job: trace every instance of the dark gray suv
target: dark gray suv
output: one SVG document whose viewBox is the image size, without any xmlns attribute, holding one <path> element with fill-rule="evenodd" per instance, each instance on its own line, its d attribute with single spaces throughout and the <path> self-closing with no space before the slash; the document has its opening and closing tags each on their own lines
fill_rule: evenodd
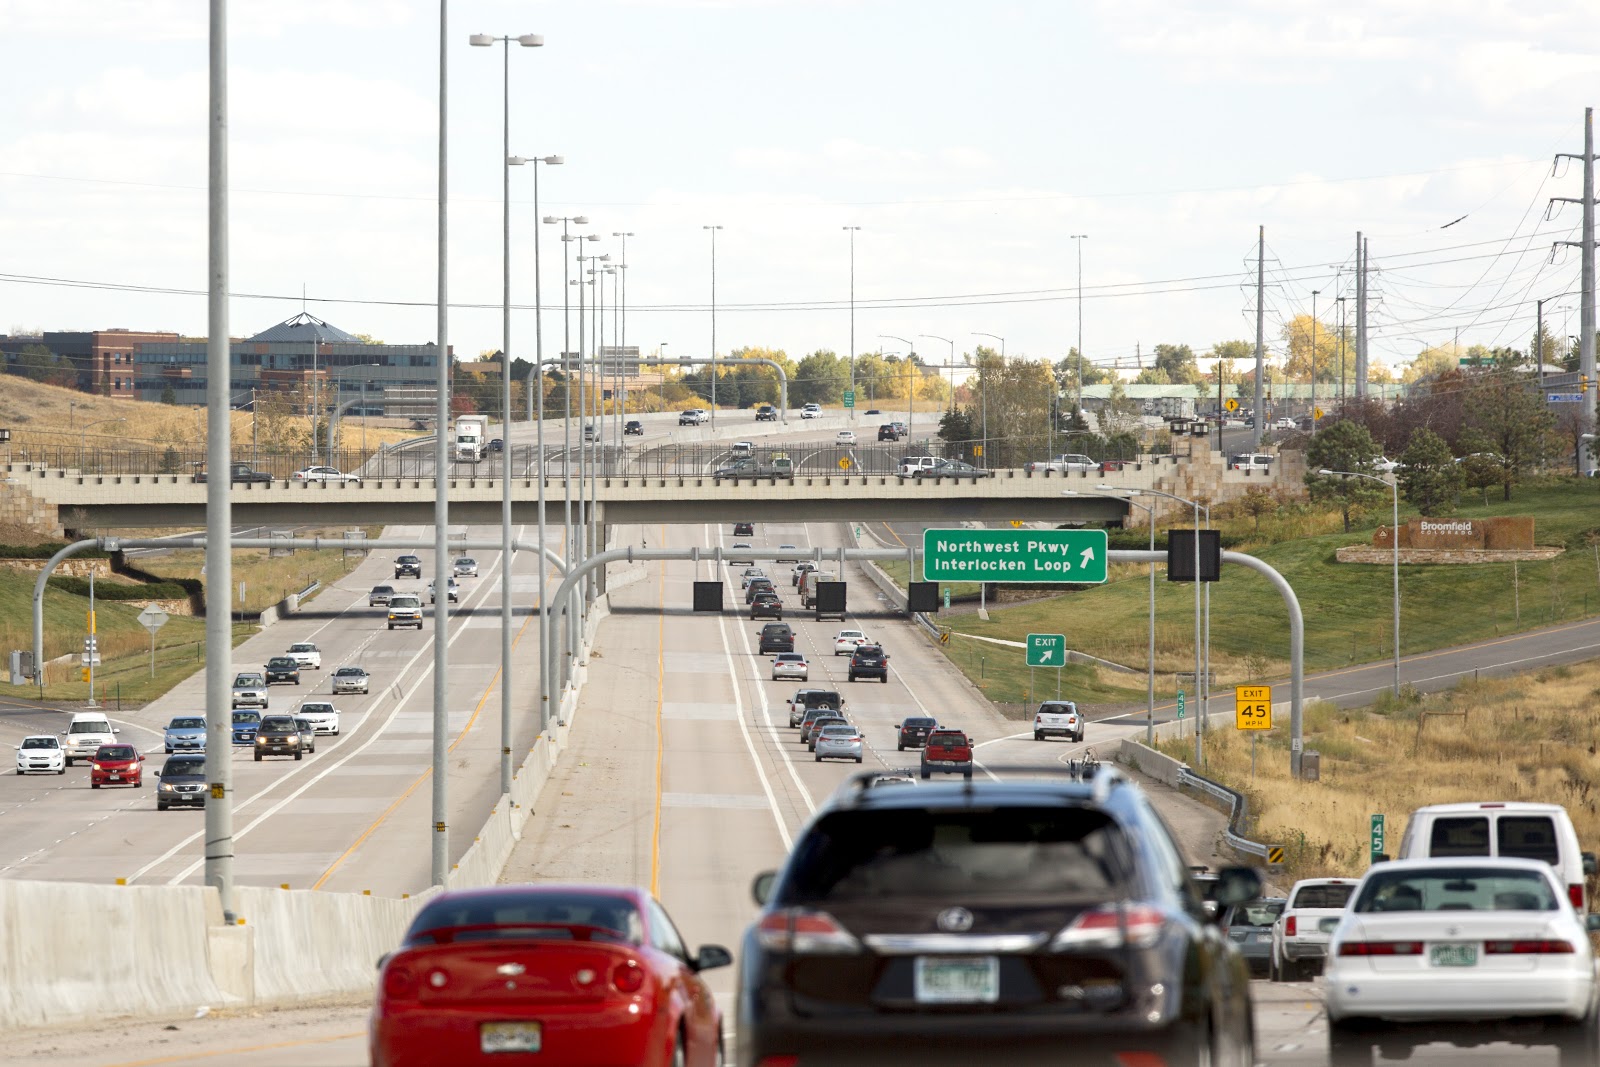
<svg viewBox="0 0 1600 1067">
<path fill-rule="evenodd" d="M 1149 1063 L 1190 1066 L 1255 1063 L 1248 971 L 1239 953 L 1204 907 L 1175 841 L 1140 789 L 1112 767 L 1083 772 L 991 767 L 1001 779 L 872 789 L 877 772 L 858 774 L 845 784 L 803 830 L 782 870 L 758 876 L 752 890 L 762 910 L 744 937 L 737 981 L 737 1063 L 814 1062 L 850 1067 L 902 1062 L 932 1067 L 987 1061 L 1009 1065 Z M 1237 867 L 1221 872 L 1217 896 L 1228 904 L 1254 899 L 1262 883 L 1254 871 Z"/>
</svg>

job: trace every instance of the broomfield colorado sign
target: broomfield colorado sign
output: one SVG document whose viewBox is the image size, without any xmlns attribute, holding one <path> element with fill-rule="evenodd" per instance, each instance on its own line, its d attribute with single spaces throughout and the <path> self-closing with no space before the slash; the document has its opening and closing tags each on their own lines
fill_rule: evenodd
<svg viewBox="0 0 1600 1067">
<path fill-rule="evenodd" d="M 924 533 L 923 578 L 928 581 L 983 581 L 1017 583 L 1070 583 L 1100 584 L 1107 581 L 1107 536 L 1105 530 L 1041 530 L 927 529 Z"/>
</svg>

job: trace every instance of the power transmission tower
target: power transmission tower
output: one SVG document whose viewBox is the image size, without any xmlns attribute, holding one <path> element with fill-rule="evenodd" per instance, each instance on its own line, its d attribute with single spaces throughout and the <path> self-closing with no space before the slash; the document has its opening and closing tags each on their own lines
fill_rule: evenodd
<svg viewBox="0 0 1600 1067">
<path fill-rule="evenodd" d="M 1367 323 L 1367 283 L 1366 242 L 1359 230 L 1356 236 L 1356 268 L 1357 282 L 1356 286 L 1357 316 L 1356 361 L 1354 391 L 1357 399 L 1365 399 L 1367 394 L 1368 372 Z"/>
<path fill-rule="evenodd" d="M 1553 197 L 1550 203 L 1580 203 L 1582 210 L 1582 233 L 1579 241 L 1556 241 L 1555 246 L 1575 246 L 1580 248 L 1581 258 L 1580 350 L 1579 369 L 1582 383 L 1594 383 L 1596 370 L 1595 257 L 1595 207 L 1594 164 L 1596 159 L 1593 132 L 1593 108 L 1585 108 L 1584 149 L 1582 155 L 1558 153 L 1554 159 L 1581 159 L 1583 166 L 1583 189 L 1581 198 Z M 1580 447 L 1579 465 L 1586 476 L 1595 470 L 1596 458 Z M 1583 407 L 1588 407 L 1588 397 L 1585 391 Z"/>
</svg>

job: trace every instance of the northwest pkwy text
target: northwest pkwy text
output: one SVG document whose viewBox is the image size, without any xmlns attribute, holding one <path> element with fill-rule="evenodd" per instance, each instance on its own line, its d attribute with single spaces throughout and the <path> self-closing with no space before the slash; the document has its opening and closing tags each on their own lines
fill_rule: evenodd
<svg viewBox="0 0 1600 1067">
<path fill-rule="evenodd" d="M 1080 568 L 1087 567 L 1094 561 L 1094 549 L 1069 544 L 1062 541 L 1015 540 L 997 541 L 972 539 L 963 541 L 936 540 L 933 547 L 942 556 L 935 565 L 940 572 L 1027 573 L 1059 573 L 1073 570 L 1069 555 L 1076 554 L 1081 557 Z M 961 554 L 953 559 L 945 553 Z"/>
</svg>

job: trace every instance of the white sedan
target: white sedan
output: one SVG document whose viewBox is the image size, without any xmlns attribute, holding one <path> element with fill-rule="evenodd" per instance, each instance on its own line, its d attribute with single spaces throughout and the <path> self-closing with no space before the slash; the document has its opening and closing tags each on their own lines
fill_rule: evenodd
<svg viewBox="0 0 1600 1067">
<path fill-rule="evenodd" d="M 297 717 L 304 718 L 312 724 L 317 734 L 340 735 L 340 715 L 333 703 L 308 701 L 301 704 L 295 713 Z"/>
<path fill-rule="evenodd" d="M 1372 468 L 1377 474 L 1392 474 L 1401 468 L 1402 464 L 1383 455 L 1373 457 Z"/>
<path fill-rule="evenodd" d="M 1505 1041 L 1501 1023 L 1543 1021 L 1543 1031 L 1526 1039 L 1561 1046 L 1561 1062 L 1594 1062 L 1583 1051 L 1592 1044 L 1597 1013 L 1595 963 L 1588 932 L 1600 928 L 1600 915 L 1578 915 L 1545 862 L 1505 858 L 1454 857 L 1446 859 L 1400 860 L 1374 865 L 1360 881 L 1350 904 L 1333 930 L 1327 963 L 1325 993 L 1332 1061 L 1369 1063 L 1373 1041 L 1401 1037 L 1378 1032 L 1395 1024 L 1433 1024 L 1448 1029 L 1452 1043 Z"/>
<path fill-rule="evenodd" d="M 65 774 L 65 752 L 58 737 L 54 735 L 35 735 L 24 737 L 17 749 L 17 775 L 35 772 L 53 772 L 59 774 Z"/>
<path fill-rule="evenodd" d="M 835 441 L 836 445 L 857 445 L 857 437 L 854 431 L 846 429 L 841 430 L 836 433 Z"/>
<path fill-rule="evenodd" d="M 795 652 L 777 654 L 772 664 L 771 675 L 772 680 L 788 679 L 808 681 L 808 664 L 803 654 Z"/>
<path fill-rule="evenodd" d="M 296 480 L 310 482 L 351 482 L 359 485 L 362 480 L 358 475 L 342 473 L 334 467 L 326 466 L 312 466 L 293 473 L 292 478 Z"/>
<path fill-rule="evenodd" d="M 296 661 L 297 665 L 303 669 L 321 669 L 322 665 L 320 649 L 316 644 L 309 642 L 296 642 L 291 645 L 285 654 Z"/>
<path fill-rule="evenodd" d="M 864 643 L 871 643 L 862 631 L 852 629 L 840 630 L 836 636 L 834 644 L 834 655 L 853 655 L 857 645 Z"/>
</svg>

